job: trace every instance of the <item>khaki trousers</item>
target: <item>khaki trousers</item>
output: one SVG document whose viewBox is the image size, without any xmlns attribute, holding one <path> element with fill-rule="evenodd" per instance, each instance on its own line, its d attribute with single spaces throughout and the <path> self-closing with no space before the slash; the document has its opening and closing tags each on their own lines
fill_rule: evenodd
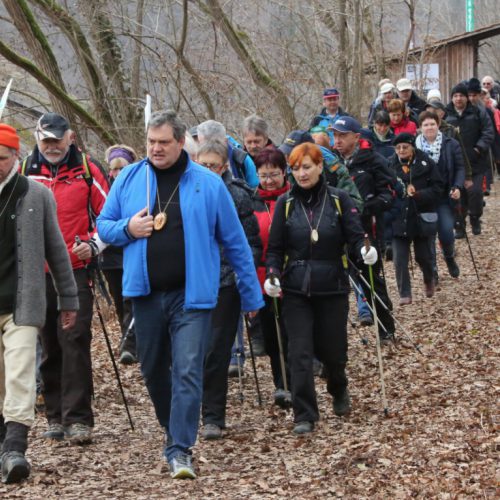
<svg viewBox="0 0 500 500">
<path fill-rule="evenodd" d="M 0 319 L 0 411 L 6 423 L 11 421 L 30 426 L 34 423 L 35 411 L 34 412 L 36 393 L 35 364 L 38 328 L 29 326 L 19 326 L 14 323 L 13 314 L 2 314 Z"/>
</svg>

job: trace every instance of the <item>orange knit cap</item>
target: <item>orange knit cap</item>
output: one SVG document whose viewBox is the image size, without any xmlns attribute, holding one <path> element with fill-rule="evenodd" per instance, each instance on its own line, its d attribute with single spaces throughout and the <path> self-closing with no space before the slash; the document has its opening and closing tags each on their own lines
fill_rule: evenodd
<svg viewBox="0 0 500 500">
<path fill-rule="evenodd" d="M 20 140 L 18 135 L 16 129 L 4 123 L 0 123 L 0 145 L 2 145 L 19 151 L 20 147 Z"/>
</svg>

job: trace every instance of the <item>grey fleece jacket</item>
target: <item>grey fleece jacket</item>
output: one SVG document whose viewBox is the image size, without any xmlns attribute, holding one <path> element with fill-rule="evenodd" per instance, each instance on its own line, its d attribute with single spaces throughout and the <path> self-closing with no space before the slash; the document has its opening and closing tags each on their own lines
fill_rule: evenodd
<svg viewBox="0 0 500 500">
<path fill-rule="evenodd" d="M 79 306 L 77 292 L 77 288 L 65 243 L 59 228 L 56 210 L 56 204 L 52 194 L 47 188 L 35 181 L 25 178 L 28 182 L 28 189 L 23 197 L 18 200 L 16 206 L 16 250 L 17 286 L 15 302 L 14 321 L 16 325 L 41 327 L 45 324 L 46 310 L 46 304 L 45 261 L 47 261 L 58 296 L 58 309 L 66 311 L 78 310 Z"/>
</svg>

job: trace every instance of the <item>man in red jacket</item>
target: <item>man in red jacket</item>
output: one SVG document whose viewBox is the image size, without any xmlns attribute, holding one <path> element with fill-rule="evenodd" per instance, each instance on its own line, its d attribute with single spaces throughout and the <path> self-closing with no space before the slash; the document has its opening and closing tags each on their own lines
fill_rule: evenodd
<svg viewBox="0 0 500 500">
<path fill-rule="evenodd" d="M 78 289 L 80 307 L 74 329 L 63 331 L 60 325 L 56 291 L 51 279 L 47 279 L 46 295 L 47 301 L 46 323 L 40 333 L 43 351 L 41 372 L 47 419 L 49 426 L 43 437 L 60 440 L 66 437 L 73 443 L 82 444 L 91 442 L 91 430 L 94 424 L 91 402 L 93 388 L 90 349 L 93 299 L 86 267 L 92 257 L 99 253 L 100 245 L 94 226 L 94 220 L 103 207 L 109 189 L 106 176 L 96 164 L 73 144 L 73 134 L 66 119 L 56 113 L 46 113 L 38 121 L 35 134 L 37 144 L 33 151 L 22 163 L 21 171 L 49 188 L 56 199 L 58 222 L 66 244 Z M 78 244 L 74 243 L 77 236 L 82 241 Z"/>
</svg>

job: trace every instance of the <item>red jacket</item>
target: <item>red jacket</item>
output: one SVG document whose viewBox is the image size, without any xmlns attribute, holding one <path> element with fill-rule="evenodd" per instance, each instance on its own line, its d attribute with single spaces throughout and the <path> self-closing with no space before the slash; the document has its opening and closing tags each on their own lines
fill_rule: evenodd
<svg viewBox="0 0 500 500">
<path fill-rule="evenodd" d="M 265 262 L 268 244 L 271 223 L 274 213 L 277 198 L 288 191 L 291 187 L 287 181 L 282 188 L 271 191 L 264 190 L 258 186 L 256 193 L 258 197 L 255 204 L 255 209 L 254 213 L 257 219 L 259 225 L 261 242 L 263 246 L 262 259 L 261 263 L 257 269 L 257 274 L 262 288 L 263 286 L 266 275 L 266 269 Z"/>
<path fill-rule="evenodd" d="M 109 189 L 108 181 L 104 172 L 87 156 L 87 162 L 92 179 L 91 185 L 85 177 L 86 171 L 83 164 L 82 153 L 73 144 L 69 151 L 67 162 L 55 168 L 54 176 L 50 166 L 39 152 L 37 146 L 29 157 L 25 174 L 41 183 L 51 190 L 57 203 L 57 214 L 59 225 L 69 253 L 73 269 L 84 268 L 86 263 L 73 254 L 71 250 L 75 242 L 75 236 L 79 236 L 83 240 L 88 240 L 96 231 L 94 221 L 104 205 Z"/>
<path fill-rule="evenodd" d="M 397 135 L 404 132 L 409 133 L 415 136 L 416 136 L 417 132 L 417 127 L 415 123 L 407 118 L 403 118 L 401 122 L 400 123 L 396 125 L 391 122 L 391 127 L 396 135 Z"/>
</svg>

